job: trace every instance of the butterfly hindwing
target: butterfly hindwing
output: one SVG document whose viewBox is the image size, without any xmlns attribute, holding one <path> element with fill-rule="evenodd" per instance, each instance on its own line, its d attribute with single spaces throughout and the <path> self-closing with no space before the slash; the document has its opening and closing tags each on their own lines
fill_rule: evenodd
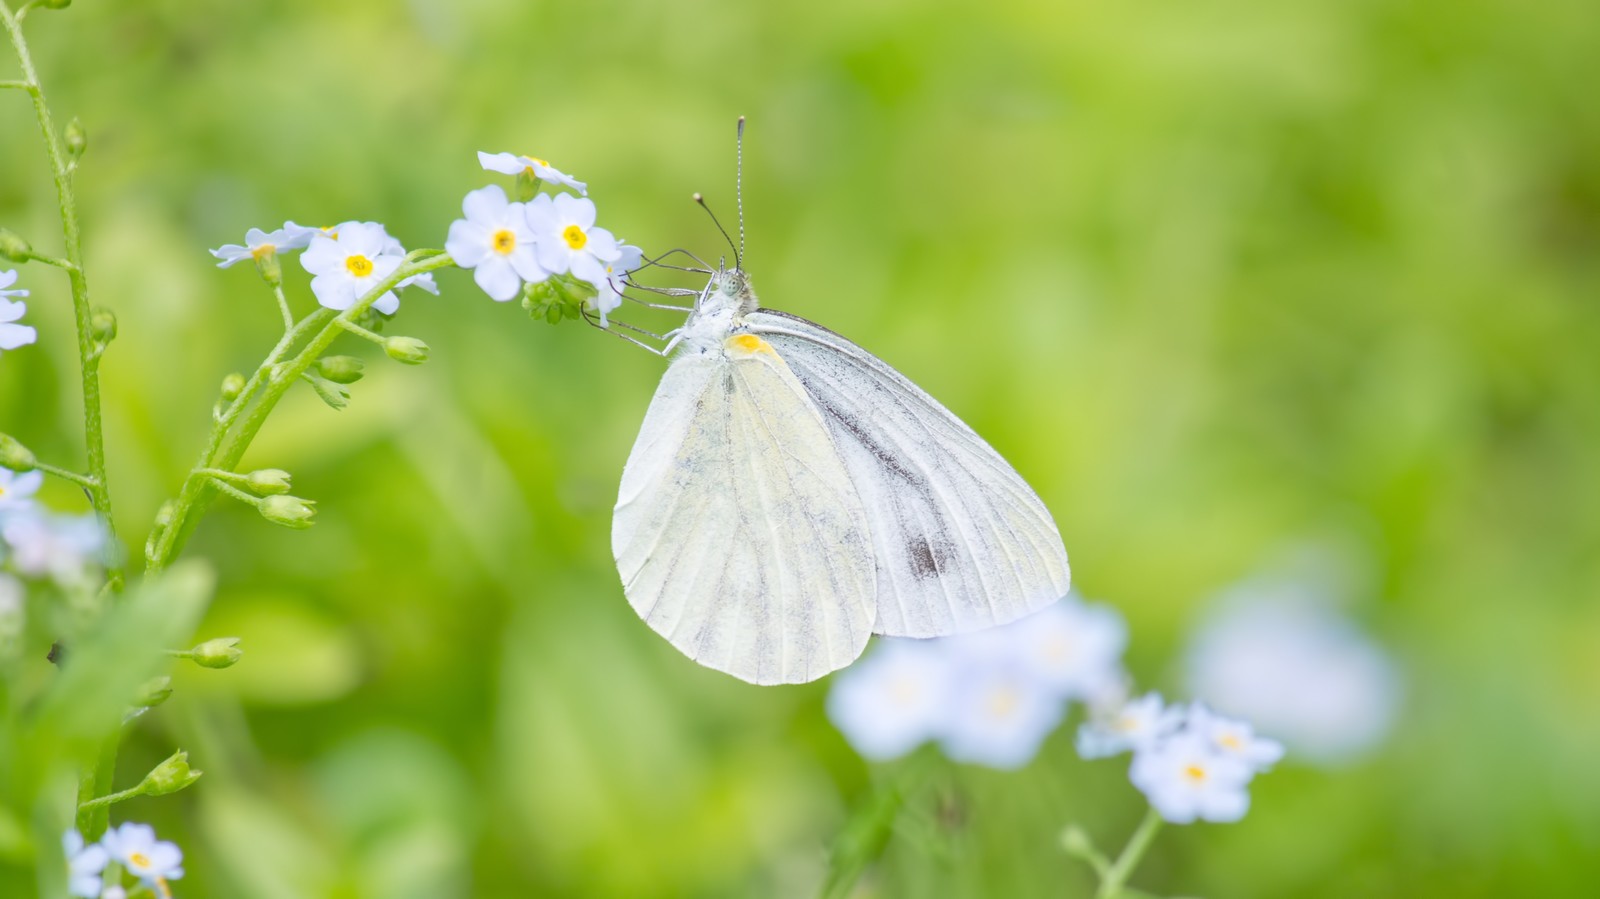
<svg viewBox="0 0 1600 899">
<path fill-rule="evenodd" d="M 839 335 L 796 316 L 764 309 L 745 315 L 744 325 L 770 343 L 805 389 L 824 420 L 865 509 L 877 568 L 875 632 L 898 636 L 931 637 L 1006 623 L 1055 601 L 1069 590 L 1069 565 L 1059 532 L 1043 502 L 1002 457 L 960 420 L 891 367 Z"/>
</svg>

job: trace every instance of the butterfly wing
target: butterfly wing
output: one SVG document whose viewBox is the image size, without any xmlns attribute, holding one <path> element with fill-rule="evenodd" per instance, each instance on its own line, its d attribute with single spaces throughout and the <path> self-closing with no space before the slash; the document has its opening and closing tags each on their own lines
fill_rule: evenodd
<svg viewBox="0 0 1600 899">
<path fill-rule="evenodd" d="M 763 308 L 744 317 L 744 325 L 767 340 L 784 359 L 822 414 L 865 508 L 877 567 L 877 610 L 873 631 L 896 636 L 931 637 L 1005 623 L 1032 612 L 1068 593 L 1070 576 L 1067 557 L 1056 525 L 1040 499 L 1007 462 L 964 423 L 894 369 L 841 336 L 795 316 Z"/>
<path fill-rule="evenodd" d="M 876 578 L 863 508 L 820 414 L 782 359 L 768 349 L 729 359 L 718 353 L 679 356 L 668 369 L 654 397 L 624 471 L 613 521 L 613 549 L 628 600 L 645 621 L 686 655 L 704 665 L 757 684 L 808 682 L 848 664 L 861 654 L 872 630 Z"/>
</svg>

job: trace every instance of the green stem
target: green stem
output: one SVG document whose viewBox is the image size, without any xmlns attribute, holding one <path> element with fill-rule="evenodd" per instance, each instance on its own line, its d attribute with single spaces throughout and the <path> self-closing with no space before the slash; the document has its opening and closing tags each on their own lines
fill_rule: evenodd
<svg viewBox="0 0 1600 899">
<path fill-rule="evenodd" d="M 110 538 L 115 539 L 110 493 L 107 484 L 99 376 L 99 358 L 91 326 L 91 306 L 85 277 L 75 195 L 67 161 L 20 25 L 23 12 L 14 14 L 9 4 L 0 0 L 0 16 L 20 63 L 25 91 L 31 96 L 50 162 L 56 188 L 64 238 L 64 251 L 76 323 L 83 394 L 85 449 L 90 483 L 85 486 Z M 114 591 L 120 590 L 124 577 L 120 562 L 111 562 L 106 571 L 108 582 Z"/>
<path fill-rule="evenodd" d="M 385 338 L 351 321 L 346 321 L 340 320 L 335 323 L 352 334 L 362 338 L 380 346 L 384 344 Z"/>
<path fill-rule="evenodd" d="M 80 474 L 41 462 L 35 461 L 35 468 L 40 471 L 75 483 L 87 489 L 92 489 L 94 482 L 92 477 Z"/>
<path fill-rule="evenodd" d="M 219 478 L 211 477 L 213 486 L 237 500 L 253 507 L 260 507 L 262 499 L 239 489 Z"/>
<path fill-rule="evenodd" d="M 272 285 L 277 303 L 284 322 L 285 332 L 293 330 L 295 321 L 284 292 L 280 283 Z"/>
<path fill-rule="evenodd" d="M 163 570 L 175 558 L 201 514 L 207 488 L 214 483 L 206 470 L 232 471 L 282 396 L 288 391 L 342 333 L 379 298 L 407 278 L 455 264 L 446 253 L 431 251 L 414 251 L 401 266 L 336 317 L 331 310 L 319 309 L 295 326 L 283 339 L 257 370 L 239 396 L 216 423 L 200 459 L 188 475 L 173 506 L 171 521 L 147 555 L 147 571 Z M 289 348 L 313 327 L 319 329 L 290 361 L 279 361 Z M 252 407 L 249 401 L 259 390 L 260 395 Z"/>
<path fill-rule="evenodd" d="M 1115 899 L 1123 890 L 1127 880 L 1155 837 L 1163 822 L 1158 812 L 1152 807 L 1147 812 L 1144 818 L 1106 874 L 1102 878 L 1094 899 Z"/>
<path fill-rule="evenodd" d="M 142 784 L 133 788 L 93 799 L 79 804 L 79 813 L 93 811 L 110 805 L 114 803 L 144 795 L 145 791 Z"/>
</svg>

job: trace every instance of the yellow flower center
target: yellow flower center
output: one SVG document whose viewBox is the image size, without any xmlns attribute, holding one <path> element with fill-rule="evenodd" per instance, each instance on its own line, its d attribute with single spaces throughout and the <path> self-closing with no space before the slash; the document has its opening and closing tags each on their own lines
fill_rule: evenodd
<svg viewBox="0 0 1600 899">
<path fill-rule="evenodd" d="M 1243 742 L 1237 734 L 1231 733 L 1225 733 L 1217 742 L 1225 748 L 1234 751 L 1240 751 L 1243 747 Z"/>
<path fill-rule="evenodd" d="M 141 868 L 147 868 L 151 866 L 151 861 L 146 855 L 137 852 L 129 853 L 129 861 L 131 865 Z"/>
<path fill-rule="evenodd" d="M 562 237 L 570 248 L 574 250 L 579 250 L 583 249 L 587 242 L 587 237 L 583 229 L 574 224 L 566 227 L 562 232 Z"/>
<path fill-rule="evenodd" d="M 1208 774 L 1205 768 L 1195 764 L 1187 765 L 1182 773 L 1191 781 L 1197 783 L 1203 782 L 1207 778 Z"/>
<path fill-rule="evenodd" d="M 986 710 L 990 717 L 996 719 L 1002 719 L 1009 718 L 1020 704 L 1020 698 L 1015 690 L 1003 689 L 991 694 L 986 704 Z"/>
<path fill-rule="evenodd" d="M 275 253 L 275 246 L 272 244 L 262 244 L 251 251 L 252 258 L 260 260 L 271 254 Z"/>
<path fill-rule="evenodd" d="M 0 496 L 4 496 L 6 492 L 6 488 L 2 485 L 0 485 Z"/>
<path fill-rule="evenodd" d="M 503 255 L 510 254 L 516 247 L 516 236 L 510 229 L 501 229 L 494 233 L 491 240 L 491 244 L 494 251 Z"/>
<path fill-rule="evenodd" d="M 321 226 L 320 230 L 332 239 L 337 240 L 338 236 L 337 231 L 337 226 Z"/>
<path fill-rule="evenodd" d="M 353 277 L 362 278 L 369 276 L 373 270 L 373 262 L 363 255 L 353 254 L 347 258 L 345 263 L 348 271 Z"/>
<path fill-rule="evenodd" d="M 529 156 L 524 157 L 539 166 L 546 168 L 550 168 L 550 164 L 545 160 L 537 157 Z M 534 166 L 530 166 L 525 169 L 530 173 L 534 173 Z"/>
</svg>

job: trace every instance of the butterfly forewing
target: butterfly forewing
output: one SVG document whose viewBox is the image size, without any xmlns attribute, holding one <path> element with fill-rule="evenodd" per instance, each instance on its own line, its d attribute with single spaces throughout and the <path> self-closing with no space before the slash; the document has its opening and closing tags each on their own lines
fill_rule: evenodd
<svg viewBox="0 0 1600 899">
<path fill-rule="evenodd" d="M 898 636 L 931 637 L 1006 623 L 1061 598 L 1069 589 L 1069 563 L 1056 525 L 1040 499 L 1004 459 L 965 424 L 890 366 L 833 332 L 789 314 L 762 309 L 744 317 L 744 326 L 766 339 L 804 387 L 824 421 L 865 510 L 877 572 L 875 632 Z"/>
<path fill-rule="evenodd" d="M 760 352 L 679 356 L 669 368 L 657 390 L 623 474 L 613 525 L 613 548 L 628 600 L 650 626 L 697 662 L 757 684 L 809 681 L 851 663 L 863 649 L 874 624 L 877 577 L 863 507 L 822 415 L 784 361 L 768 348 Z"/>
</svg>

